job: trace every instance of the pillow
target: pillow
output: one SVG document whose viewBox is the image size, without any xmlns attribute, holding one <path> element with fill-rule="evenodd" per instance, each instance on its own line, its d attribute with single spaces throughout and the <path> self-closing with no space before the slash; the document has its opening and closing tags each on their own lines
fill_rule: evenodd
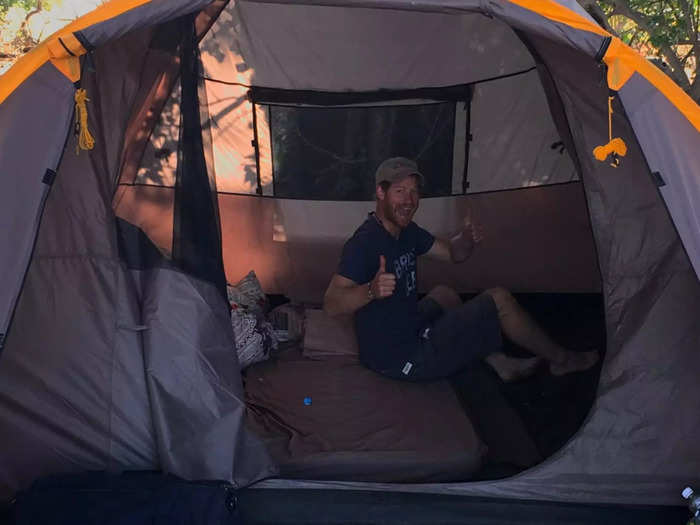
<svg viewBox="0 0 700 525">
<path fill-rule="evenodd" d="M 264 313 L 267 307 L 267 300 L 254 271 L 250 271 L 243 279 L 236 284 L 227 286 L 227 294 L 231 309 L 231 323 L 234 335 L 235 344 L 241 370 L 242 370 L 254 363 L 268 359 L 272 350 L 277 348 L 277 340 L 272 325 L 264 319 Z"/>
<path fill-rule="evenodd" d="M 254 271 L 251 270 L 244 278 L 234 285 L 227 285 L 227 291 L 228 299 L 232 309 L 241 309 L 244 311 L 253 313 L 259 316 L 263 316 L 267 308 L 267 299 L 265 295 Z"/>
<path fill-rule="evenodd" d="M 252 364 L 268 359 L 272 350 L 277 349 L 277 340 L 271 324 L 254 314 L 233 309 L 231 313 L 231 324 L 233 329 L 235 344 L 241 370 L 245 369 Z"/>
<path fill-rule="evenodd" d="M 356 356 L 360 354 L 352 316 L 330 317 L 321 309 L 306 309 L 305 314 L 303 348 L 303 356 L 311 358 L 321 358 L 329 356 Z"/>
</svg>

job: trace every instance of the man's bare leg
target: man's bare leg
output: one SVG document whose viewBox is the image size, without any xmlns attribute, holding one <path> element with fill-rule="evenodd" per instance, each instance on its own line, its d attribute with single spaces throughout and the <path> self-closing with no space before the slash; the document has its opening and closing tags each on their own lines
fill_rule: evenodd
<svg viewBox="0 0 700 525">
<path fill-rule="evenodd" d="M 444 285 L 438 285 L 431 290 L 427 295 L 429 297 L 439 304 L 443 311 L 451 310 L 459 307 L 462 303 L 460 296 L 451 288 Z"/>
<path fill-rule="evenodd" d="M 497 308 L 502 331 L 507 338 L 538 356 L 549 361 L 550 372 L 554 375 L 562 375 L 573 372 L 586 370 L 596 364 L 599 358 L 598 351 L 578 352 L 568 350 L 554 342 L 521 307 L 510 293 L 503 288 L 493 288 L 485 291 L 493 298 Z M 486 361 L 493 365 L 489 360 L 502 361 L 500 357 L 493 358 L 489 355 Z"/>
<path fill-rule="evenodd" d="M 491 354 L 484 359 L 494 370 L 504 382 L 510 382 L 530 376 L 535 372 L 540 362 L 540 358 L 516 358 L 508 356 L 502 352 L 497 352 Z M 443 285 L 438 285 L 430 291 L 427 295 L 441 306 L 444 312 L 445 311 L 457 308 L 463 304 L 459 295 L 452 289 Z"/>
</svg>

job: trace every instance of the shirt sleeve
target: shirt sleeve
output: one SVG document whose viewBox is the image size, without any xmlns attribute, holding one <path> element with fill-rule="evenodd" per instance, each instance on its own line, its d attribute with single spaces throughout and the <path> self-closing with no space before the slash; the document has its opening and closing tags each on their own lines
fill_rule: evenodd
<svg viewBox="0 0 700 525">
<path fill-rule="evenodd" d="M 426 253 L 432 248 L 435 238 L 431 233 L 417 225 L 415 225 L 416 231 L 416 255 L 418 256 L 422 255 Z"/>
<path fill-rule="evenodd" d="M 378 266 L 378 257 L 373 268 L 370 262 L 372 253 L 367 243 L 363 241 L 362 236 L 355 235 L 348 240 L 344 245 L 340 261 L 338 267 L 338 274 L 351 280 L 357 284 L 363 284 L 370 281 L 377 270 Z"/>
</svg>

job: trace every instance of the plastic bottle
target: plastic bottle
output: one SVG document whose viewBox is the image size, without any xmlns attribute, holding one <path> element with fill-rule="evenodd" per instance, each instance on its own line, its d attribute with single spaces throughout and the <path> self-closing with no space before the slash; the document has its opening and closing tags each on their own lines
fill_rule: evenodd
<svg viewBox="0 0 700 525">
<path fill-rule="evenodd" d="M 696 494 L 691 487 L 686 487 L 682 492 L 682 497 L 688 501 L 688 507 L 691 514 L 691 518 L 688 522 L 688 525 L 700 525 L 700 494 Z"/>
</svg>

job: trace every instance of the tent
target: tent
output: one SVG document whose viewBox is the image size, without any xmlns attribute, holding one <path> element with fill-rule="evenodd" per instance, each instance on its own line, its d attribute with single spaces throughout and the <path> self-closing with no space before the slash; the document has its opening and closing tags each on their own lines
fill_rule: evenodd
<svg viewBox="0 0 700 525">
<path fill-rule="evenodd" d="M 0 484 L 3 500 L 43 474 L 96 469 L 161 469 L 189 479 L 222 479 L 241 487 L 388 490 L 557 502 L 677 505 L 682 486 L 699 482 L 700 389 L 694 365 L 700 342 L 700 174 L 700 108 L 661 72 L 601 28 L 572 0 L 334 0 L 328 1 L 112 0 L 57 32 L 23 58 L 0 80 L 0 218 L 2 285 L 0 289 Z M 444 280 L 463 292 L 498 284 L 520 291 L 603 292 L 608 347 L 593 408 L 582 428 L 558 453 L 520 475 L 496 481 L 401 485 L 357 482 L 279 479 L 264 445 L 246 428 L 242 385 L 221 287 L 254 267 L 268 292 L 317 301 L 333 269 L 340 245 L 367 208 L 372 164 L 406 143 L 439 178 L 434 180 L 416 220 L 437 232 L 448 232 L 468 206 L 476 206 L 496 239 L 467 272 L 426 265 L 422 288 Z M 328 144 L 351 144 L 363 137 L 352 158 L 324 151 Z M 425 126 L 430 140 L 410 134 Z"/>
</svg>

